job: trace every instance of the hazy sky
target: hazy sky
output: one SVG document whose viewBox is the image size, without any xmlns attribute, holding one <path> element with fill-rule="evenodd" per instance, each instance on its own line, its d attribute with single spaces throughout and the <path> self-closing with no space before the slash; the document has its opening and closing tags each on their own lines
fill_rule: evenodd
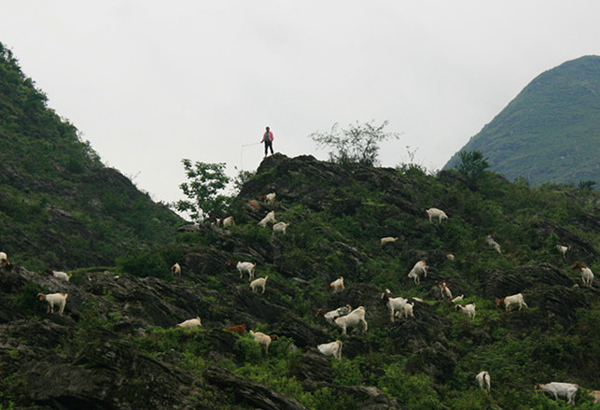
<svg viewBox="0 0 600 410">
<path fill-rule="evenodd" d="M 390 121 L 387 130 L 402 133 L 401 139 L 383 144 L 380 158 L 384 167 L 409 162 L 408 150 L 414 153 L 414 161 L 432 171 L 440 168 L 474 135 L 497 114 L 536 76 L 569 60 L 600 53 L 600 1 L 508 0 L 497 1 L 465 0 L 368 0 L 272 0 L 162 1 L 0 0 L 0 42 L 12 50 L 22 69 L 49 98 L 49 106 L 80 129 L 83 141 L 88 140 L 106 165 L 118 169 L 157 201 L 172 202 L 183 197 L 178 185 L 185 180 L 181 159 L 226 163 L 231 176 L 241 169 L 255 171 L 263 157 L 263 146 L 257 145 L 267 124 L 275 134 L 274 149 L 291 157 L 308 154 L 324 160 L 329 156 L 307 136 L 315 131 L 328 131 L 335 122 L 343 128 L 355 123 Z"/>
</svg>

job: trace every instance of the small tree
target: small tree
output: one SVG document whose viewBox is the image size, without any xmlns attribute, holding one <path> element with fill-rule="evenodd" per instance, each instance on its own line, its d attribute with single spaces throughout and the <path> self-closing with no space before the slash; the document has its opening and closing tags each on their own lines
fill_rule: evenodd
<svg viewBox="0 0 600 410">
<path fill-rule="evenodd" d="M 488 160 L 488 158 L 483 156 L 482 152 L 475 150 L 477 151 L 462 151 L 459 153 L 460 161 L 457 171 L 464 174 L 472 181 L 477 181 L 483 174 L 486 169 L 490 167 Z"/>
<path fill-rule="evenodd" d="M 370 123 L 349 125 L 349 128 L 340 130 L 337 123 L 333 125 L 330 131 L 326 133 L 314 132 L 308 136 L 316 142 L 318 147 L 327 146 L 335 150 L 330 152 L 329 151 L 330 161 L 341 164 L 358 163 L 369 166 L 375 166 L 379 164 L 378 157 L 379 147 L 378 143 L 392 138 L 398 139 L 401 134 L 390 132 L 384 132 L 384 128 L 388 125 L 388 121 L 384 121 L 381 125 L 377 126 Z"/>
<path fill-rule="evenodd" d="M 175 204 L 175 208 L 181 212 L 188 212 L 193 221 L 198 221 L 203 219 L 212 214 L 220 214 L 228 207 L 231 202 L 231 197 L 221 194 L 229 182 L 229 178 L 225 173 L 225 163 L 212 163 L 196 162 L 193 166 L 189 159 L 183 159 L 182 161 L 189 182 L 185 182 L 179 185 L 184 194 L 190 199 L 188 200 L 180 200 Z"/>
</svg>

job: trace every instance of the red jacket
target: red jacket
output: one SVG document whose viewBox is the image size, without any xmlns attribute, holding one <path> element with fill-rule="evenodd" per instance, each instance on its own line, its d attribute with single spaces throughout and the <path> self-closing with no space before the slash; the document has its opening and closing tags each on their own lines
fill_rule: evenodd
<svg viewBox="0 0 600 410">
<path fill-rule="evenodd" d="M 262 138 L 261 143 L 264 142 L 266 137 L 268 136 L 269 140 L 269 141 L 273 141 L 274 137 L 273 139 L 273 133 L 270 131 L 266 132 L 265 132 L 264 136 L 263 134 L 263 140 Z"/>
</svg>

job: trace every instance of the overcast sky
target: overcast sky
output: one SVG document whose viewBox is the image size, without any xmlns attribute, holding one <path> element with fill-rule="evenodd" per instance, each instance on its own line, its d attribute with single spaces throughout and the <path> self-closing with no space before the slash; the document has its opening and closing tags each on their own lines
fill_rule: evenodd
<svg viewBox="0 0 600 410">
<path fill-rule="evenodd" d="M 156 201 L 171 202 L 184 198 L 178 185 L 185 181 L 181 159 L 226 164 L 232 177 L 241 169 L 255 171 L 263 157 L 263 147 L 258 144 L 267 125 L 274 132 L 274 149 L 291 157 L 307 154 L 326 160 L 328 151 L 318 148 L 308 135 L 316 131 L 328 131 L 335 122 L 343 128 L 356 123 L 390 121 L 386 131 L 403 133 L 400 139 L 382 145 L 380 158 L 384 167 L 409 162 L 411 151 L 417 164 L 436 171 L 489 122 L 536 76 L 571 59 L 600 54 L 600 1 L 508 0 L 497 1 L 467 0 L 342 0 L 242 0 L 182 1 L 0 0 L 0 42 L 12 50 L 22 69 L 49 98 L 49 106 L 77 127 L 106 164 L 119 170 Z"/>
</svg>

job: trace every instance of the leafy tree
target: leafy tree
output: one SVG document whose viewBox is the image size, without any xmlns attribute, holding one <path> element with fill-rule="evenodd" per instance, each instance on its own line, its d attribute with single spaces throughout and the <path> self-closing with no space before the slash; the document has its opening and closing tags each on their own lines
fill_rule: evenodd
<svg viewBox="0 0 600 410">
<path fill-rule="evenodd" d="M 490 167 L 489 163 L 488 158 L 483 156 L 482 152 L 476 150 L 474 151 L 463 151 L 459 152 L 460 162 L 458 165 L 458 172 L 465 174 L 470 180 L 475 181 L 479 179 L 483 174 L 486 169 Z"/>
<path fill-rule="evenodd" d="M 398 139 L 401 134 L 392 132 L 384 132 L 384 128 L 388 125 L 388 121 L 384 121 L 381 125 L 378 126 L 368 122 L 364 124 L 350 124 L 348 129 L 342 129 L 340 130 L 337 123 L 333 125 L 330 131 L 325 133 L 315 132 L 308 136 L 316 142 L 319 147 L 327 146 L 334 150 L 329 153 L 330 161 L 341 164 L 358 163 L 369 166 L 374 166 L 378 165 L 379 142 L 394 138 Z"/>
<path fill-rule="evenodd" d="M 230 179 L 225 173 L 225 163 L 206 163 L 197 161 L 194 165 L 189 159 L 183 159 L 182 162 L 189 181 L 178 185 L 189 200 L 180 200 L 175 204 L 175 208 L 181 212 L 188 212 L 193 221 L 198 221 L 203 219 L 210 215 L 221 214 L 229 205 L 231 201 L 231 197 L 222 194 L 221 191 L 225 189 Z"/>
</svg>

